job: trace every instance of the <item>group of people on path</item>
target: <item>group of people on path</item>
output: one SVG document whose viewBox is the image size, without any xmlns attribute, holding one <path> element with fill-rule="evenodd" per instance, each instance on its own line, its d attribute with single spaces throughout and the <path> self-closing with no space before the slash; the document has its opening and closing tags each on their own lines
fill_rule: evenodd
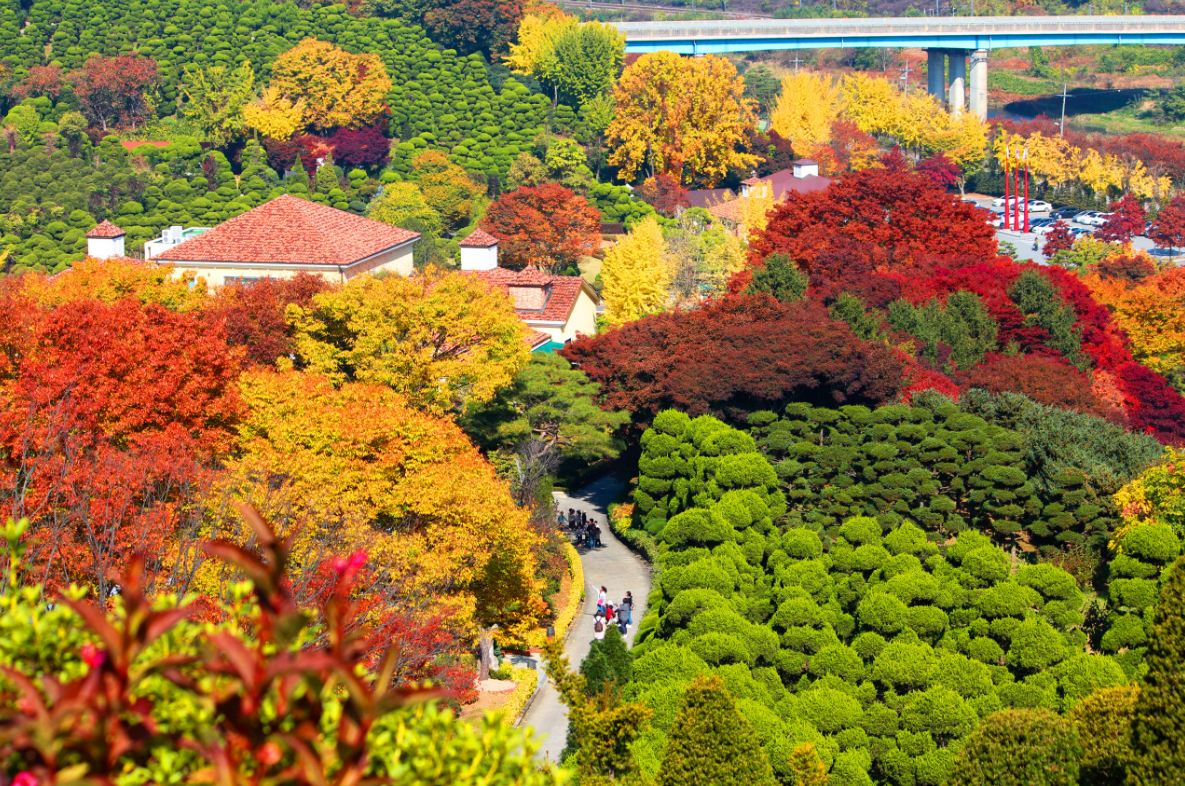
<svg viewBox="0 0 1185 786">
<path fill-rule="evenodd" d="M 566 529 L 574 533 L 575 545 L 596 548 L 603 546 L 601 538 L 601 530 L 595 519 L 589 519 L 585 512 L 569 508 L 567 516 L 561 511 L 558 515 L 558 524 L 561 529 Z"/>
<path fill-rule="evenodd" d="M 608 599 L 608 592 L 606 586 L 601 586 L 598 594 L 597 609 L 594 615 L 594 640 L 600 640 L 604 639 L 608 625 L 616 624 L 623 637 L 627 632 L 629 627 L 632 623 L 632 613 L 633 603 L 632 592 L 627 591 L 621 603 L 615 607 Z"/>
</svg>

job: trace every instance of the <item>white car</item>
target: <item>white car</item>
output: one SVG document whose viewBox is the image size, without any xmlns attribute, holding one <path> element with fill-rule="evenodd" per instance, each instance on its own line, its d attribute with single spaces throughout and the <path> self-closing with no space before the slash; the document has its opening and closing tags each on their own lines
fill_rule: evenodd
<svg viewBox="0 0 1185 786">
<path fill-rule="evenodd" d="M 999 197 L 992 200 L 991 205 L 995 208 L 999 208 L 1004 206 L 1006 201 L 1004 197 Z M 1012 206 L 1019 201 L 1017 197 L 1011 196 L 1006 200 L 1010 208 Z"/>
<path fill-rule="evenodd" d="M 1095 211 L 1091 211 L 1085 215 L 1080 215 L 1075 218 L 1076 222 L 1089 226 L 1096 227 L 1101 227 L 1109 220 L 1112 215 L 1111 213 L 1103 213 Z"/>
<path fill-rule="evenodd" d="M 1030 200 L 1028 203 L 1028 208 L 1031 213 L 1044 213 L 1052 210 L 1052 206 L 1050 203 L 1040 200 Z"/>
</svg>

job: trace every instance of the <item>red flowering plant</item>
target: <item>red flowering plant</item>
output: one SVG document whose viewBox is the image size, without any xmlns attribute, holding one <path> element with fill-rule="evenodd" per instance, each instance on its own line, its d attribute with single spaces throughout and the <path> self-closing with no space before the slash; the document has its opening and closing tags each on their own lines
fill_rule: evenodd
<svg viewBox="0 0 1185 786">
<path fill-rule="evenodd" d="M 0 754 L 16 784 L 116 784 L 137 771 L 158 783 L 183 778 L 223 784 L 350 784 L 363 782 L 372 763 L 367 738 L 376 722 L 406 704 L 442 695 L 438 690 L 397 684 L 398 646 L 389 646 L 374 668 L 366 668 L 367 654 L 374 648 L 365 625 L 356 624 L 357 607 L 351 596 L 354 580 L 367 564 L 364 552 L 336 559 L 330 564 L 337 576 L 319 628 L 315 631 L 285 582 L 287 547 L 252 508 L 242 511 L 255 532 L 251 549 L 221 540 L 205 544 L 205 553 L 233 564 L 244 578 L 236 622 L 219 625 L 194 623 L 191 604 L 154 603 L 147 593 L 142 557 L 132 558 L 120 580 L 113 610 L 70 591 L 51 607 L 36 603 L 36 590 L 21 589 L 22 525 L 10 525 L 4 533 L 9 545 L 9 585 L 0 617 L 0 633 L 14 632 L 17 640 L 1 643 L 0 692 Z M 32 639 L 15 631 L 22 626 L 33 629 Z"/>
</svg>

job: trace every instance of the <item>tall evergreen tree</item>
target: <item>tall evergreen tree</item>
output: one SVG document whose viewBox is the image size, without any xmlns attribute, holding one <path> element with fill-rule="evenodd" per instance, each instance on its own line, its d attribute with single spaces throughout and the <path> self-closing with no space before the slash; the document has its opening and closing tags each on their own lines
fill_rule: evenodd
<svg viewBox="0 0 1185 786">
<path fill-rule="evenodd" d="M 1153 624 L 1148 635 L 1149 647 L 1145 659 L 1148 668 L 1136 705 L 1132 736 L 1133 760 L 1128 769 L 1128 786 L 1167 786 L 1185 783 L 1185 660 L 1185 557 L 1179 557 L 1169 569 L 1167 579 L 1160 592 Z"/>
<path fill-rule="evenodd" d="M 772 254 L 765 261 L 764 267 L 754 269 L 751 282 L 745 294 L 755 294 L 766 293 L 783 303 L 797 300 L 803 297 L 808 287 L 809 282 L 807 276 L 784 254 Z"/>
<path fill-rule="evenodd" d="M 717 674 L 693 680 L 687 689 L 670 733 L 669 742 L 656 782 L 658 786 L 683 786 L 690 783 L 699 786 L 732 786 L 743 783 L 747 786 L 772 786 L 776 783 L 768 757 L 750 723 L 738 713 L 734 699 Z"/>
</svg>

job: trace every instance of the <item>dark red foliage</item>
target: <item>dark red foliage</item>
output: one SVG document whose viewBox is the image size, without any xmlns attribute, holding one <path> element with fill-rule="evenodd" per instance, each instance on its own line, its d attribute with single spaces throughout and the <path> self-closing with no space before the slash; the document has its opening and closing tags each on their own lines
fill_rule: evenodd
<svg viewBox="0 0 1185 786">
<path fill-rule="evenodd" d="M 303 307 L 309 305 L 314 295 L 329 289 L 330 285 L 322 278 L 302 272 L 295 277 L 285 279 L 269 278 L 226 284 L 215 293 L 203 314 L 209 321 L 222 324 L 229 346 L 244 348 L 246 363 L 271 368 L 278 358 L 287 356 L 295 351 L 293 340 L 294 332 L 286 317 L 287 308 L 291 303 Z"/>
<path fill-rule="evenodd" d="M 1129 361 L 1116 368 L 1116 375 L 1125 393 L 1129 418 L 1133 429 L 1149 433 L 1164 441 L 1179 444 L 1185 441 L 1185 400 L 1161 375 L 1134 361 Z"/>
<path fill-rule="evenodd" d="M 674 218 L 680 210 L 689 207 L 689 202 L 687 196 L 688 190 L 683 186 L 678 178 L 669 174 L 662 173 L 646 179 L 637 192 L 638 197 L 649 204 L 661 215 L 667 218 Z"/>
<path fill-rule="evenodd" d="M 644 428 L 659 411 L 672 407 L 692 415 L 710 413 L 738 423 L 749 412 L 765 409 L 777 410 L 791 400 L 812 402 L 820 405 L 859 404 L 877 405 L 891 399 L 902 386 L 902 365 L 882 344 L 866 344 L 855 337 L 846 323 L 831 320 L 822 306 L 808 299 L 783 305 L 766 295 L 748 297 L 732 296 L 705 304 L 701 309 L 654 315 L 595 336 L 582 338 L 561 352 L 601 385 L 604 407 L 631 411 L 636 428 Z"/>
<path fill-rule="evenodd" d="M 82 69 L 71 76 L 73 90 L 89 120 L 107 131 L 110 126 L 136 126 L 147 119 L 148 105 L 144 95 L 146 89 L 156 82 L 158 75 L 158 66 L 155 60 L 134 55 L 123 55 L 109 58 L 91 57 Z"/>
<path fill-rule="evenodd" d="M 523 0 L 430 0 L 428 11 L 424 14 L 423 23 L 433 41 L 444 46 L 457 49 L 465 55 L 480 51 L 488 54 L 505 50 L 513 38 L 523 11 Z"/>
<path fill-rule="evenodd" d="M 1131 194 L 1127 194 L 1112 206 L 1112 216 L 1094 233 L 1098 238 L 1110 242 L 1129 243 L 1132 237 L 1143 232 L 1145 221 L 1146 212 L 1140 200 Z"/>
<path fill-rule="evenodd" d="M 335 164 L 345 167 L 358 167 L 368 169 L 379 169 L 388 162 L 390 155 L 390 141 L 379 126 L 373 125 L 355 129 L 340 129 L 327 141 L 332 148 Z"/>
<path fill-rule="evenodd" d="M 1185 400 L 1158 374 L 1135 362 L 1127 345 L 1127 338 L 1114 322 L 1108 310 L 1093 298 L 1089 289 L 1076 275 L 1056 267 L 1019 265 L 1003 257 L 992 262 L 950 267 L 938 266 L 926 274 L 897 274 L 903 296 L 917 306 L 956 291 L 975 292 L 998 325 L 998 340 L 1001 347 L 1013 345 L 1025 355 L 1061 358 L 1048 344 L 1050 335 L 1040 326 L 1026 323 L 1026 317 L 1007 294 L 1025 268 L 1035 269 L 1051 281 L 1063 301 L 1074 310 L 1083 353 L 1098 377 L 1112 379 L 1120 386 L 1126 406 L 1126 415 L 1132 428 L 1151 433 L 1166 443 L 1185 441 Z"/>
<path fill-rule="evenodd" d="M 944 189 L 957 185 L 960 169 L 943 154 L 939 153 L 923 160 L 917 164 L 916 171 L 926 175 L 937 185 Z"/>
<path fill-rule="evenodd" d="M 797 156 L 790 141 L 771 129 L 762 137 L 759 132 L 753 132 L 759 136 L 752 146 L 752 152 L 764 157 L 764 161 L 757 166 L 756 175 L 761 178 L 790 167 Z"/>
<path fill-rule="evenodd" d="M 1150 239 L 1160 248 L 1178 248 L 1185 247 L 1185 196 L 1178 196 L 1173 198 L 1167 206 L 1160 210 L 1149 234 Z"/>
<path fill-rule="evenodd" d="M 1088 378 L 1062 359 L 1036 355 L 1020 355 L 1010 356 L 996 355 L 983 364 L 956 375 L 955 379 L 963 389 L 979 388 L 993 393 L 1008 392 L 1022 393 L 1037 402 L 1111 419 L 1123 419 L 1123 412 L 1117 412 L 1098 399 Z"/>
<path fill-rule="evenodd" d="M 60 66 L 52 64 L 43 66 L 32 66 L 24 80 L 15 85 L 12 90 L 13 94 L 22 99 L 39 96 L 45 96 L 55 100 L 62 89 L 63 76 Z"/>
<path fill-rule="evenodd" d="M 1075 239 L 1067 223 L 1059 219 L 1051 230 L 1045 235 L 1042 252 L 1046 258 L 1050 258 L 1060 251 L 1072 249 Z"/>
<path fill-rule="evenodd" d="M 307 174 L 312 175 L 317 171 L 318 159 L 322 159 L 332 150 L 328 140 L 317 135 L 307 134 L 288 140 L 280 140 L 265 138 L 263 142 L 267 155 L 269 166 L 281 173 L 291 169 L 298 154 Z"/>
<path fill-rule="evenodd" d="M 1105 258 L 1097 264 L 1095 271 L 1101 278 L 1118 279 L 1130 284 L 1134 284 L 1156 273 L 1157 269 L 1150 257 L 1145 254 L 1121 254 Z"/>
<path fill-rule="evenodd" d="M 973 259 L 993 259 L 997 249 L 993 230 L 984 222 L 981 212 L 938 187 L 929 177 L 904 170 L 899 153 L 886 155 L 886 168 L 867 169 L 842 176 L 823 191 L 792 195 L 775 209 L 766 228 L 750 241 L 750 264 L 758 265 L 772 253 L 785 253 L 809 273 L 821 255 L 849 240 L 868 245 L 876 271 L 908 270 L 924 256 L 969 257 Z"/>
</svg>

